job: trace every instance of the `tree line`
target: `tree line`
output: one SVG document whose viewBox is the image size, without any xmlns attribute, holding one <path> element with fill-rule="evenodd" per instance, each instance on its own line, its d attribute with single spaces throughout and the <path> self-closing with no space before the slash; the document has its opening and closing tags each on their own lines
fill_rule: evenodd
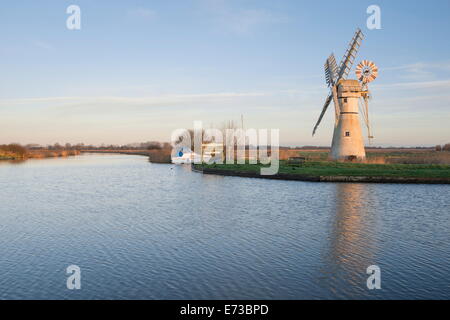
<svg viewBox="0 0 450 320">
<path fill-rule="evenodd" d="M 435 149 L 435 150 L 439 152 L 444 151 L 450 151 L 450 143 L 448 143 L 444 145 L 437 145 Z"/>
</svg>

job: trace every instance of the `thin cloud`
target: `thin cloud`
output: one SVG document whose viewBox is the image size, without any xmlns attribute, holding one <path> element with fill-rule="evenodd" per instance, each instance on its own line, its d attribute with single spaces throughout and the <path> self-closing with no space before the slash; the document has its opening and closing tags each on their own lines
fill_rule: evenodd
<svg viewBox="0 0 450 320">
<path fill-rule="evenodd" d="M 406 82 L 402 82 L 387 84 L 379 85 L 375 84 L 372 86 L 373 88 L 384 89 L 396 89 L 400 88 L 407 89 L 450 89 L 450 80 L 435 80 L 433 81 L 428 81 Z"/>
<path fill-rule="evenodd" d="M 226 0 L 202 0 L 201 5 L 202 9 L 207 11 L 212 18 L 212 21 L 221 29 L 233 33 L 241 35 L 248 35 L 253 33 L 261 27 L 267 25 L 278 23 L 286 22 L 288 21 L 287 17 L 259 8 L 244 9 L 232 7 Z"/>
<path fill-rule="evenodd" d="M 39 40 L 35 40 L 33 43 L 33 45 L 41 49 L 48 50 L 54 50 L 54 46 L 49 43 L 48 43 L 44 41 Z"/>
<path fill-rule="evenodd" d="M 414 63 L 400 66 L 389 67 L 383 68 L 383 71 L 395 71 L 398 77 L 398 78 L 412 81 L 415 80 L 419 81 L 422 80 L 430 80 L 438 78 L 443 71 L 447 72 L 450 71 L 450 64 L 449 60 L 444 62 L 435 62 L 431 63 L 419 62 Z"/>
<path fill-rule="evenodd" d="M 398 66 L 390 67 L 385 67 L 382 69 L 386 71 L 399 70 L 404 70 L 412 72 L 419 71 L 421 71 L 425 69 L 436 69 L 443 70 L 441 69 L 450 70 L 450 61 L 445 61 L 443 62 L 436 62 L 432 63 L 428 62 L 427 63 L 423 62 L 418 62 L 410 64 Z"/>
<path fill-rule="evenodd" d="M 229 99 L 247 97 L 258 97 L 266 95 L 268 93 L 260 92 L 249 92 L 245 93 L 233 92 L 226 92 L 222 93 L 190 94 L 175 94 L 147 97 L 130 97 L 112 96 L 90 97 L 46 97 L 32 98 L 10 99 L 0 99 L 0 105 L 6 106 L 19 105 L 58 103 L 70 103 L 77 104 L 84 103 L 88 104 L 93 103 L 97 104 L 112 103 L 150 105 L 169 104 L 176 104 L 182 102 L 195 102 L 208 101 L 220 99 Z"/>
<path fill-rule="evenodd" d="M 144 19 L 149 20 L 153 20 L 156 16 L 156 12 L 153 10 L 145 8 L 137 8 L 129 10 L 128 14 L 133 17 L 143 18 Z"/>
</svg>

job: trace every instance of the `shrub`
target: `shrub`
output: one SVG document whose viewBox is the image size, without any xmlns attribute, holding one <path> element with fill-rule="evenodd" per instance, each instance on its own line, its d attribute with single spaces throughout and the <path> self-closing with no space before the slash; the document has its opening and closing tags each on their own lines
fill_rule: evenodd
<svg viewBox="0 0 450 320">
<path fill-rule="evenodd" d="M 171 163 L 171 149 L 161 149 L 157 150 L 153 150 L 149 151 L 149 157 L 151 162 L 158 163 Z"/>
<path fill-rule="evenodd" d="M 147 147 L 148 150 L 161 150 L 162 148 L 161 144 L 158 142 L 151 142 Z"/>
<path fill-rule="evenodd" d="M 27 154 L 27 149 L 22 146 L 18 144 L 10 144 L 8 145 L 0 145 L 0 150 L 6 153 L 10 153 L 20 157 L 25 157 Z"/>
</svg>

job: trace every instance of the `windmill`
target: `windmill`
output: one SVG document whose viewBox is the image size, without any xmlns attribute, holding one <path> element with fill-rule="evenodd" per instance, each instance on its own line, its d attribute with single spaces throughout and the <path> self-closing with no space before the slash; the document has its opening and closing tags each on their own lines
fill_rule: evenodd
<svg viewBox="0 0 450 320">
<path fill-rule="evenodd" d="M 358 51 L 364 38 L 362 31 L 358 28 L 350 43 L 344 56 L 338 67 L 333 53 L 331 54 L 325 62 L 325 76 L 330 92 L 327 97 L 321 113 L 313 131 L 313 137 L 332 100 L 335 107 L 335 122 L 331 153 L 331 160 L 352 160 L 357 159 L 361 160 L 365 159 L 365 152 L 358 110 L 361 97 L 364 105 L 362 109 L 365 122 L 369 129 L 369 138 L 371 138 L 368 116 L 368 102 L 370 95 L 366 85 L 376 77 L 378 70 L 374 64 L 367 64 L 363 61 L 358 67 L 359 80 L 346 80 L 351 70 Z"/>
</svg>

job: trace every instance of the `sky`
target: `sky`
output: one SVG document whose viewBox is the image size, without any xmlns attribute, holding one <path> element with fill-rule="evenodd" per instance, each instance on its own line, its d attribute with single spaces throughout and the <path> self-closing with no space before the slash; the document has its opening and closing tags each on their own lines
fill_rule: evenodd
<svg viewBox="0 0 450 320">
<path fill-rule="evenodd" d="M 326 59 L 333 51 L 339 63 L 357 27 L 366 35 L 355 62 L 365 59 L 374 61 L 380 69 L 378 78 L 371 84 L 370 116 L 375 146 L 431 146 L 450 142 L 450 4 L 449 0 L 421 1 L 381 1 L 349 0 L 343 1 L 191 0 L 155 1 L 58 0 L 16 0 L 0 3 L 0 143 L 52 143 L 121 144 L 153 140 L 169 141 L 172 132 L 179 128 L 192 128 L 194 121 L 202 121 L 204 127 L 221 127 L 225 121 L 233 120 L 239 123 L 243 114 L 245 128 L 280 129 L 280 144 L 292 146 L 313 145 L 330 146 L 334 122 L 333 107 L 329 109 L 315 136 L 310 135 L 329 91 L 325 82 L 323 66 Z M 68 30 L 66 8 L 77 4 L 81 10 L 81 30 Z M 381 30 L 368 30 L 366 23 L 369 15 L 366 11 L 371 4 L 381 8 Z"/>
</svg>

